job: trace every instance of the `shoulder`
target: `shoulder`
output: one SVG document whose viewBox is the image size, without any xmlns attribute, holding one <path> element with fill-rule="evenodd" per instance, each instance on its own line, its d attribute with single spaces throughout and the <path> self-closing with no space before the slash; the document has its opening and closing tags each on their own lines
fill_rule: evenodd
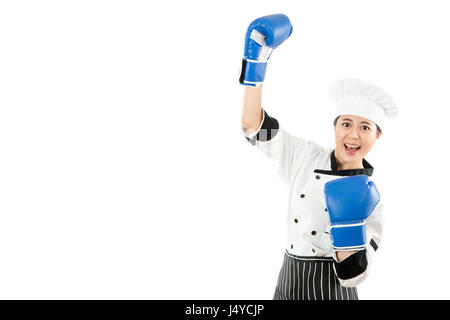
<svg viewBox="0 0 450 320">
<path fill-rule="evenodd" d="M 315 169 L 325 169 L 329 168 L 330 164 L 330 156 L 334 149 L 325 147 L 322 145 L 313 140 L 308 140 L 307 142 L 309 151 L 308 153 L 308 157 L 310 162 L 314 163 L 315 167 Z"/>
</svg>

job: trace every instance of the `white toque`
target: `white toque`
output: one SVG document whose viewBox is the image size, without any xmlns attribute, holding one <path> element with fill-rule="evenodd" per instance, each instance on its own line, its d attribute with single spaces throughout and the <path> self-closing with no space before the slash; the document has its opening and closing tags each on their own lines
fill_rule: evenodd
<svg viewBox="0 0 450 320">
<path fill-rule="evenodd" d="M 336 117 L 346 114 L 360 116 L 375 122 L 380 128 L 383 128 L 385 117 L 393 117 L 398 114 L 398 110 L 392 98 L 382 89 L 367 82 L 356 79 L 342 79 L 334 82 L 329 89 L 330 94 L 336 104 Z"/>
</svg>

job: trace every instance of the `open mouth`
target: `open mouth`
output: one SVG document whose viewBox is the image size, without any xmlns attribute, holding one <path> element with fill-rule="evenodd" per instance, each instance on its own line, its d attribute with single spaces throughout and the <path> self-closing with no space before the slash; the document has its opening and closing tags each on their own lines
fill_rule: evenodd
<svg viewBox="0 0 450 320">
<path fill-rule="evenodd" d="M 345 149 L 347 154 L 353 155 L 354 154 L 361 148 L 361 146 L 355 145 L 344 144 Z"/>
</svg>

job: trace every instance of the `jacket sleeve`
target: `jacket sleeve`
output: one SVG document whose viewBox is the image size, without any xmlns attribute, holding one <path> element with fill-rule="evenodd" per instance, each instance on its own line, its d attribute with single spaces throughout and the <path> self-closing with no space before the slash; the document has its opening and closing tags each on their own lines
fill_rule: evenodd
<svg viewBox="0 0 450 320">
<path fill-rule="evenodd" d="M 372 263 L 374 255 L 379 245 L 382 235 L 383 203 L 380 201 L 370 216 L 366 221 L 366 237 L 367 241 L 365 249 L 356 252 L 339 263 L 337 261 L 335 255 L 334 266 L 335 272 L 341 285 L 345 287 L 353 287 L 359 285 L 368 276 Z"/>
<path fill-rule="evenodd" d="M 289 185 L 299 163 L 301 163 L 307 155 L 309 153 L 307 149 L 312 146 L 312 141 L 307 141 L 303 139 L 293 136 L 279 126 L 277 119 L 269 116 L 265 110 L 263 110 L 263 119 L 259 129 L 255 132 L 252 132 L 242 125 L 242 133 L 249 143 L 255 146 L 262 153 L 272 160 L 278 175 L 285 183 Z"/>
</svg>

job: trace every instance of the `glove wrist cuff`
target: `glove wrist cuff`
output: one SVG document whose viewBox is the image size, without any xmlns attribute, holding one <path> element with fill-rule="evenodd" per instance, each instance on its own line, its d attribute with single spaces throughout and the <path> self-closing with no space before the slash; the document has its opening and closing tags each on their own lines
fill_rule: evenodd
<svg viewBox="0 0 450 320">
<path fill-rule="evenodd" d="M 366 225 L 365 221 L 352 224 L 348 224 L 332 225 L 330 230 L 330 234 L 332 245 L 334 250 L 339 251 L 357 250 L 361 250 L 365 248 L 366 242 Z"/>
<path fill-rule="evenodd" d="M 264 81 L 267 65 L 267 61 L 248 60 L 244 58 L 242 61 L 241 74 L 239 80 L 241 84 L 254 87 L 260 87 Z"/>
</svg>

